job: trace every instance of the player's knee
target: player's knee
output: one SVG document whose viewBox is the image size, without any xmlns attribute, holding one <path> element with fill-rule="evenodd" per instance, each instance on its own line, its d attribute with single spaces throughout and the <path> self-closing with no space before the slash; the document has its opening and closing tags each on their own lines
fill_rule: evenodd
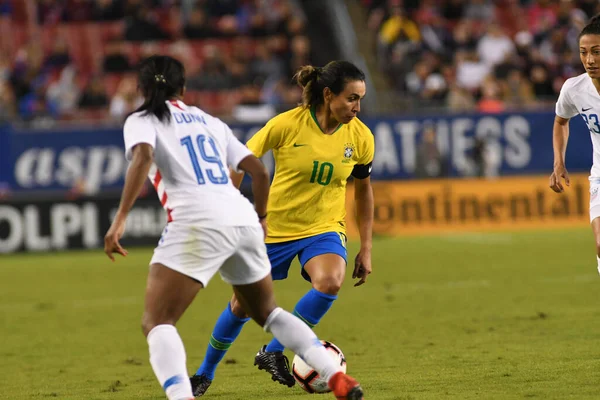
<svg viewBox="0 0 600 400">
<path fill-rule="evenodd" d="M 596 252 L 599 257 L 600 257 L 600 238 L 596 238 Z"/>
<path fill-rule="evenodd" d="M 316 280 L 313 279 L 313 288 L 322 293 L 330 295 L 337 295 L 342 286 L 343 280 L 343 276 L 332 275 L 330 276 L 323 276 Z"/>
<path fill-rule="evenodd" d="M 142 318 L 141 328 L 143 333 L 146 338 L 150 332 L 157 326 L 166 324 L 175 325 L 175 321 L 168 319 L 160 319 L 155 318 L 149 314 L 145 313 Z"/>
</svg>

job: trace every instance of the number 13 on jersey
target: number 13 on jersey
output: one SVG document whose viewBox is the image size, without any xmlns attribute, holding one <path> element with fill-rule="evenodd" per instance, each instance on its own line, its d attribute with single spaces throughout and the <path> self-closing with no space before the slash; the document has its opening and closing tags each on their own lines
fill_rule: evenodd
<svg viewBox="0 0 600 400">
<path fill-rule="evenodd" d="M 223 164 L 215 143 L 213 138 L 201 134 L 196 137 L 196 143 L 202 160 L 208 163 L 216 165 L 219 168 L 210 168 L 205 170 L 207 176 L 209 181 L 214 184 L 227 184 L 229 180 L 228 174 Z M 186 136 L 180 140 L 181 144 L 186 147 L 197 179 L 198 184 L 202 185 L 206 184 L 206 181 L 191 136 Z M 206 142 L 208 142 L 213 154 L 209 155 L 206 150 Z M 218 169 L 218 172 L 215 176 L 215 170 Z"/>
<path fill-rule="evenodd" d="M 588 126 L 589 130 L 594 133 L 599 134 L 600 132 L 600 128 L 599 119 L 597 114 L 590 114 L 589 116 L 585 114 L 581 113 L 581 115 L 585 121 L 585 122 Z"/>
</svg>

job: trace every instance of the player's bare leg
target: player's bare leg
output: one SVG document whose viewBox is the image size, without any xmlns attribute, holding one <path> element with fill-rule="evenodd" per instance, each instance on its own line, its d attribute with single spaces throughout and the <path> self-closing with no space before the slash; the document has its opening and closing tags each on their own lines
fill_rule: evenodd
<svg viewBox="0 0 600 400">
<path fill-rule="evenodd" d="M 591 223 L 591 226 L 593 231 L 596 245 L 596 250 L 598 266 L 598 271 L 600 274 L 600 217 L 597 217 L 599 218 L 595 218 Z"/>
<path fill-rule="evenodd" d="M 345 279 L 346 267 L 346 262 L 340 255 L 329 253 L 316 256 L 304 264 L 304 269 L 309 276 L 310 276 L 313 288 L 322 293 L 335 296 L 337 295 Z"/>
<path fill-rule="evenodd" d="M 272 333 L 281 343 L 298 355 L 317 370 L 319 374 L 330 382 L 330 387 L 338 399 L 361 400 L 363 392 L 359 384 L 352 378 L 340 372 L 339 367 L 328 355 L 325 349 L 312 330 L 298 318 L 276 306 L 273 290 L 273 283 L 270 275 L 260 281 L 252 284 L 235 286 L 234 290 L 237 300 L 245 311 L 260 325 L 267 331 Z"/>
<path fill-rule="evenodd" d="M 189 380 L 187 376 L 186 355 L 183 343 L 175 327 L 176 323 L 191 303 L 203 285 L 189 277 L 160 264 L 152 264 L 149 272 L 146 289 L 144 314 L 142 320 L 142 330 L 148 341 L 151 365 L 160 383 L 170 400 L 185 400 L 194 398 Z"/>
</svg>

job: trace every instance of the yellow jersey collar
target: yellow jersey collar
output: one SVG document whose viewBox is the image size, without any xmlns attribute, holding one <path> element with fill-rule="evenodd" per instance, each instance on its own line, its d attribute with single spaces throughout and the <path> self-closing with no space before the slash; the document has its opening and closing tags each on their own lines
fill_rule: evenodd
<svg viewBox="0 0 600 400">
<path fill-rule="evenodd" d="M 310 114 L 317 126 L 322 133 L 325 133 L 323 129 L 321 127 L 317 119 L 316 114 L 316 106 L 312 106 L 310 109 Z M 340 123 L 338 126 L 332 133 L 333 134 L 339 130 L 342 126 L 344 124 Z"/>
</svg>

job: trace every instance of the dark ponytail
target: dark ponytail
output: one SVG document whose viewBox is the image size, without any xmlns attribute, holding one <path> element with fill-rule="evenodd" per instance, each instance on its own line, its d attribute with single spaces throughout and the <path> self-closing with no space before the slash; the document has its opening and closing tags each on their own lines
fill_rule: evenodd
<svg viewBox="0 0 600 400">
<path fill-rule="evenodd" d="M 578 41 L 582 36 L 587 35 L 600 35 L 600 14 L 598 14 L 593 17 L 592 17 L 588 23 L 582 30 L 578 37 Z"/>
<path fill-rule="evenodd" d="M 182 94 L 185 83 L 185 70 L 183 64 L 176 59 L 168 56 L 161 56 L 155 55 L 146 59 L 139 64 L 138 83 L 144 97 L 144 102 L 135 112 L 144 111 L 144 115 L 154 114 L 160 121 L 169 120 L 171 115 L 168 107 L 166 101 Z"/>
<path fill-rule="evenodd" d="M 352 63 L 345 61 L 333 61 L 321 68 L 309 65 L 301 67 L 294 76 L 294 79 L 303 90 L 302 97 L 302 106 L 310 108 L 324 103 L 323 91 L 327 86 L 336 96 L 343 91 L 346 83 L 354 81 L 364 81 L 365 77 L 364 73 Z"/>
</svg>

